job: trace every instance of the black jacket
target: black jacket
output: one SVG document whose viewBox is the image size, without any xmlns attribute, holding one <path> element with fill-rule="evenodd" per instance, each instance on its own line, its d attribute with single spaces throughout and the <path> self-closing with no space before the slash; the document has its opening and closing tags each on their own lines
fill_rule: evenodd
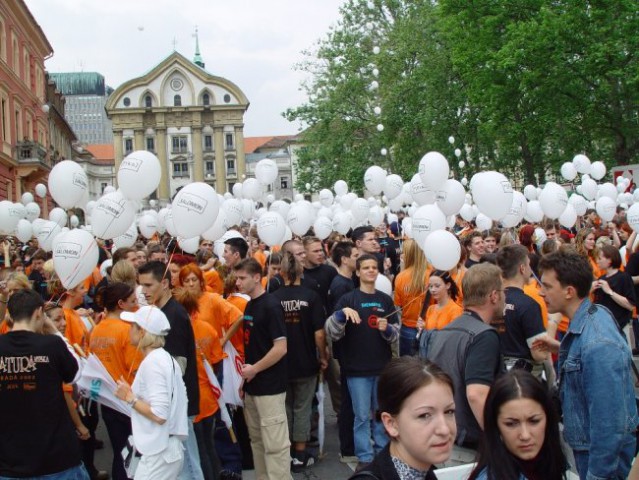
<svg viewBox="0 0 639 480">
<path fill-rule="evenodd" d="M 368 466 L 351 476 L 349 480 L 401 480 L 395 468 L 390 455 L 390 442 L 380 452 Z M 432 469 L 426 475 L 425 480 L 438 480 Z"/>
</svg>

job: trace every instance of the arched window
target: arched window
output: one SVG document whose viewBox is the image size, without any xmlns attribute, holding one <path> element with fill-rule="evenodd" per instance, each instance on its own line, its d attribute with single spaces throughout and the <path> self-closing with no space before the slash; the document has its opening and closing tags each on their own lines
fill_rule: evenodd
<svg viewBox="0 0 639 480">
<path fill-rule="evenodd" d="M 202 97 L 203 105 L 205 106 L 209 106 L 210 104 L 210 96 L 208 93 L 204 93 Z"/>
<path fill-rule="evenodd" d="M 175 95 L 174 98 L 174 106 L 182 106 L 181 100 L 181 96 L 179 95 Z"/>
<path fill-rule="evenodd" d="M 146 109 L 147 108 L 151 108 L 152 106 L 152 99 L 151 95 L 146 95 L 144 100 Z"/>
</svg>

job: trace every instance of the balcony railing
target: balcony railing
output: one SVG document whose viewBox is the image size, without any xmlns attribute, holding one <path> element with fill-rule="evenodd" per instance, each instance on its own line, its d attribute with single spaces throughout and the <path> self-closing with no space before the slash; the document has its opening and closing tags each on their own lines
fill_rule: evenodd
<svg viewBox="0 0 639 480">
<path fill-rule="evenodd" d="M 41 164 L 46 167 L 51 168 L 52 165 L 50 160 L 47 156 L 47 149 L 39 143 L 34 141 L 24 141 L 20 142 L 17 142 L 15 149 L 16 160 L 20 163 L 31 164 L 36 162 Z"/>
<path fill-rule="evenodd" d="M 181 172 L 176 172 L 174 171 L 172 176 L 174 177 L 172 178 L 186 178 L 190 177 L 190 173 L 189 172 L 179 171 Z"/>
<path fill-rule="evenodd" d="M 230 177 L 236 177 L 237 175 L 236 171 L 233 167 L 233 169 L 227 169 L 226 174 L 227 178 Z"/>
</svg>

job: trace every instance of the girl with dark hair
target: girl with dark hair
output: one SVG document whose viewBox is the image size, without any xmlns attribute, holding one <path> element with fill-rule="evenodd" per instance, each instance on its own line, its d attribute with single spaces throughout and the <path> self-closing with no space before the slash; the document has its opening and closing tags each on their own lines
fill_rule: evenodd
<svg viewBox="0 0 639 480">
<path fill-rule="evenodd" d="M 534 480 L 560 480 L 565 478 L 567 463 L 561 447 L 558 421 L 547 390 L 532 374 L 524 370 L 513 369 L 498 378 L 490 390 L 484 408 L 484 439 L 481 445 L 477 464 L 468 480 L 501 480 L 505 479 Z"/>
<path fill-rule="evenodd" d="M 433 469 L 434 465 L 443 463 L 450 457 L 457 430 L 455 420 L 455 410 L 452 379 L 435 364 L 413 356 L 406 356 L 392 359 L 380 374 L 378 385 L 378 411 L 390 441 L 373 460 L 374 461 L 355 474 L 351 479 L 406 480 L 437 480 Z"/>
<path fill-rule="evenodd" d="M 90 341 L 90 349 L 101 361 L 111 376 L 116 382 L 123 378 L 131 384 L 144 355 L 130 343 L 130 335 L 131 325 L 119 317 L 124 312 L 133 312 L 138 309 L 137 297 L 133 286 L 125 283 L 110 283 L 98 289 L 95 299 L 95 304 L 104 314 L 104 318 L 98 322 L 92 331 Z M 113 456 L 111 473 L 114 480 L 123 480 L 127 478 L 121 453 L 131 432 L 131 421 L 129 417 L 102 404 L 102 415 L 112 447 Z"/>
<path fill-rule="evenodd" d="M 435 300 L 436 304 L 429 306 L 426 313 L 425 326 L 426 330 L 442 329 L 460 315 L 462 314 L 463 310 L 457 302 L 458 294 L 458 287 L 449 272 L 436 270 L 431 273 L 428 283 L 428 292 L 431 298 Z"/>
</svg>

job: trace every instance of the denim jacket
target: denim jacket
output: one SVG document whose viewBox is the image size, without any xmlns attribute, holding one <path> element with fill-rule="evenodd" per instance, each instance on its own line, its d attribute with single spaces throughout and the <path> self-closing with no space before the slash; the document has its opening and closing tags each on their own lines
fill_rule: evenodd
<svg viewBox="0 0 639 480">
<path fill-rule="evenodd" d="M 637 412 L 631 366 L 632 356 L 626 340 L 621 334 L 615 321 L 607 309 L 594 305 L 586 297 L 570 322 L 566 336 L 561 343 L 559 355 L 559 390 L 564 420 L 564 438 L 574 451 L 589 451 L 588 478 L 618 478 L 617 465 L 621 449 L 635 439 L 635 431 L 639 420 Z"/>
</svg>

